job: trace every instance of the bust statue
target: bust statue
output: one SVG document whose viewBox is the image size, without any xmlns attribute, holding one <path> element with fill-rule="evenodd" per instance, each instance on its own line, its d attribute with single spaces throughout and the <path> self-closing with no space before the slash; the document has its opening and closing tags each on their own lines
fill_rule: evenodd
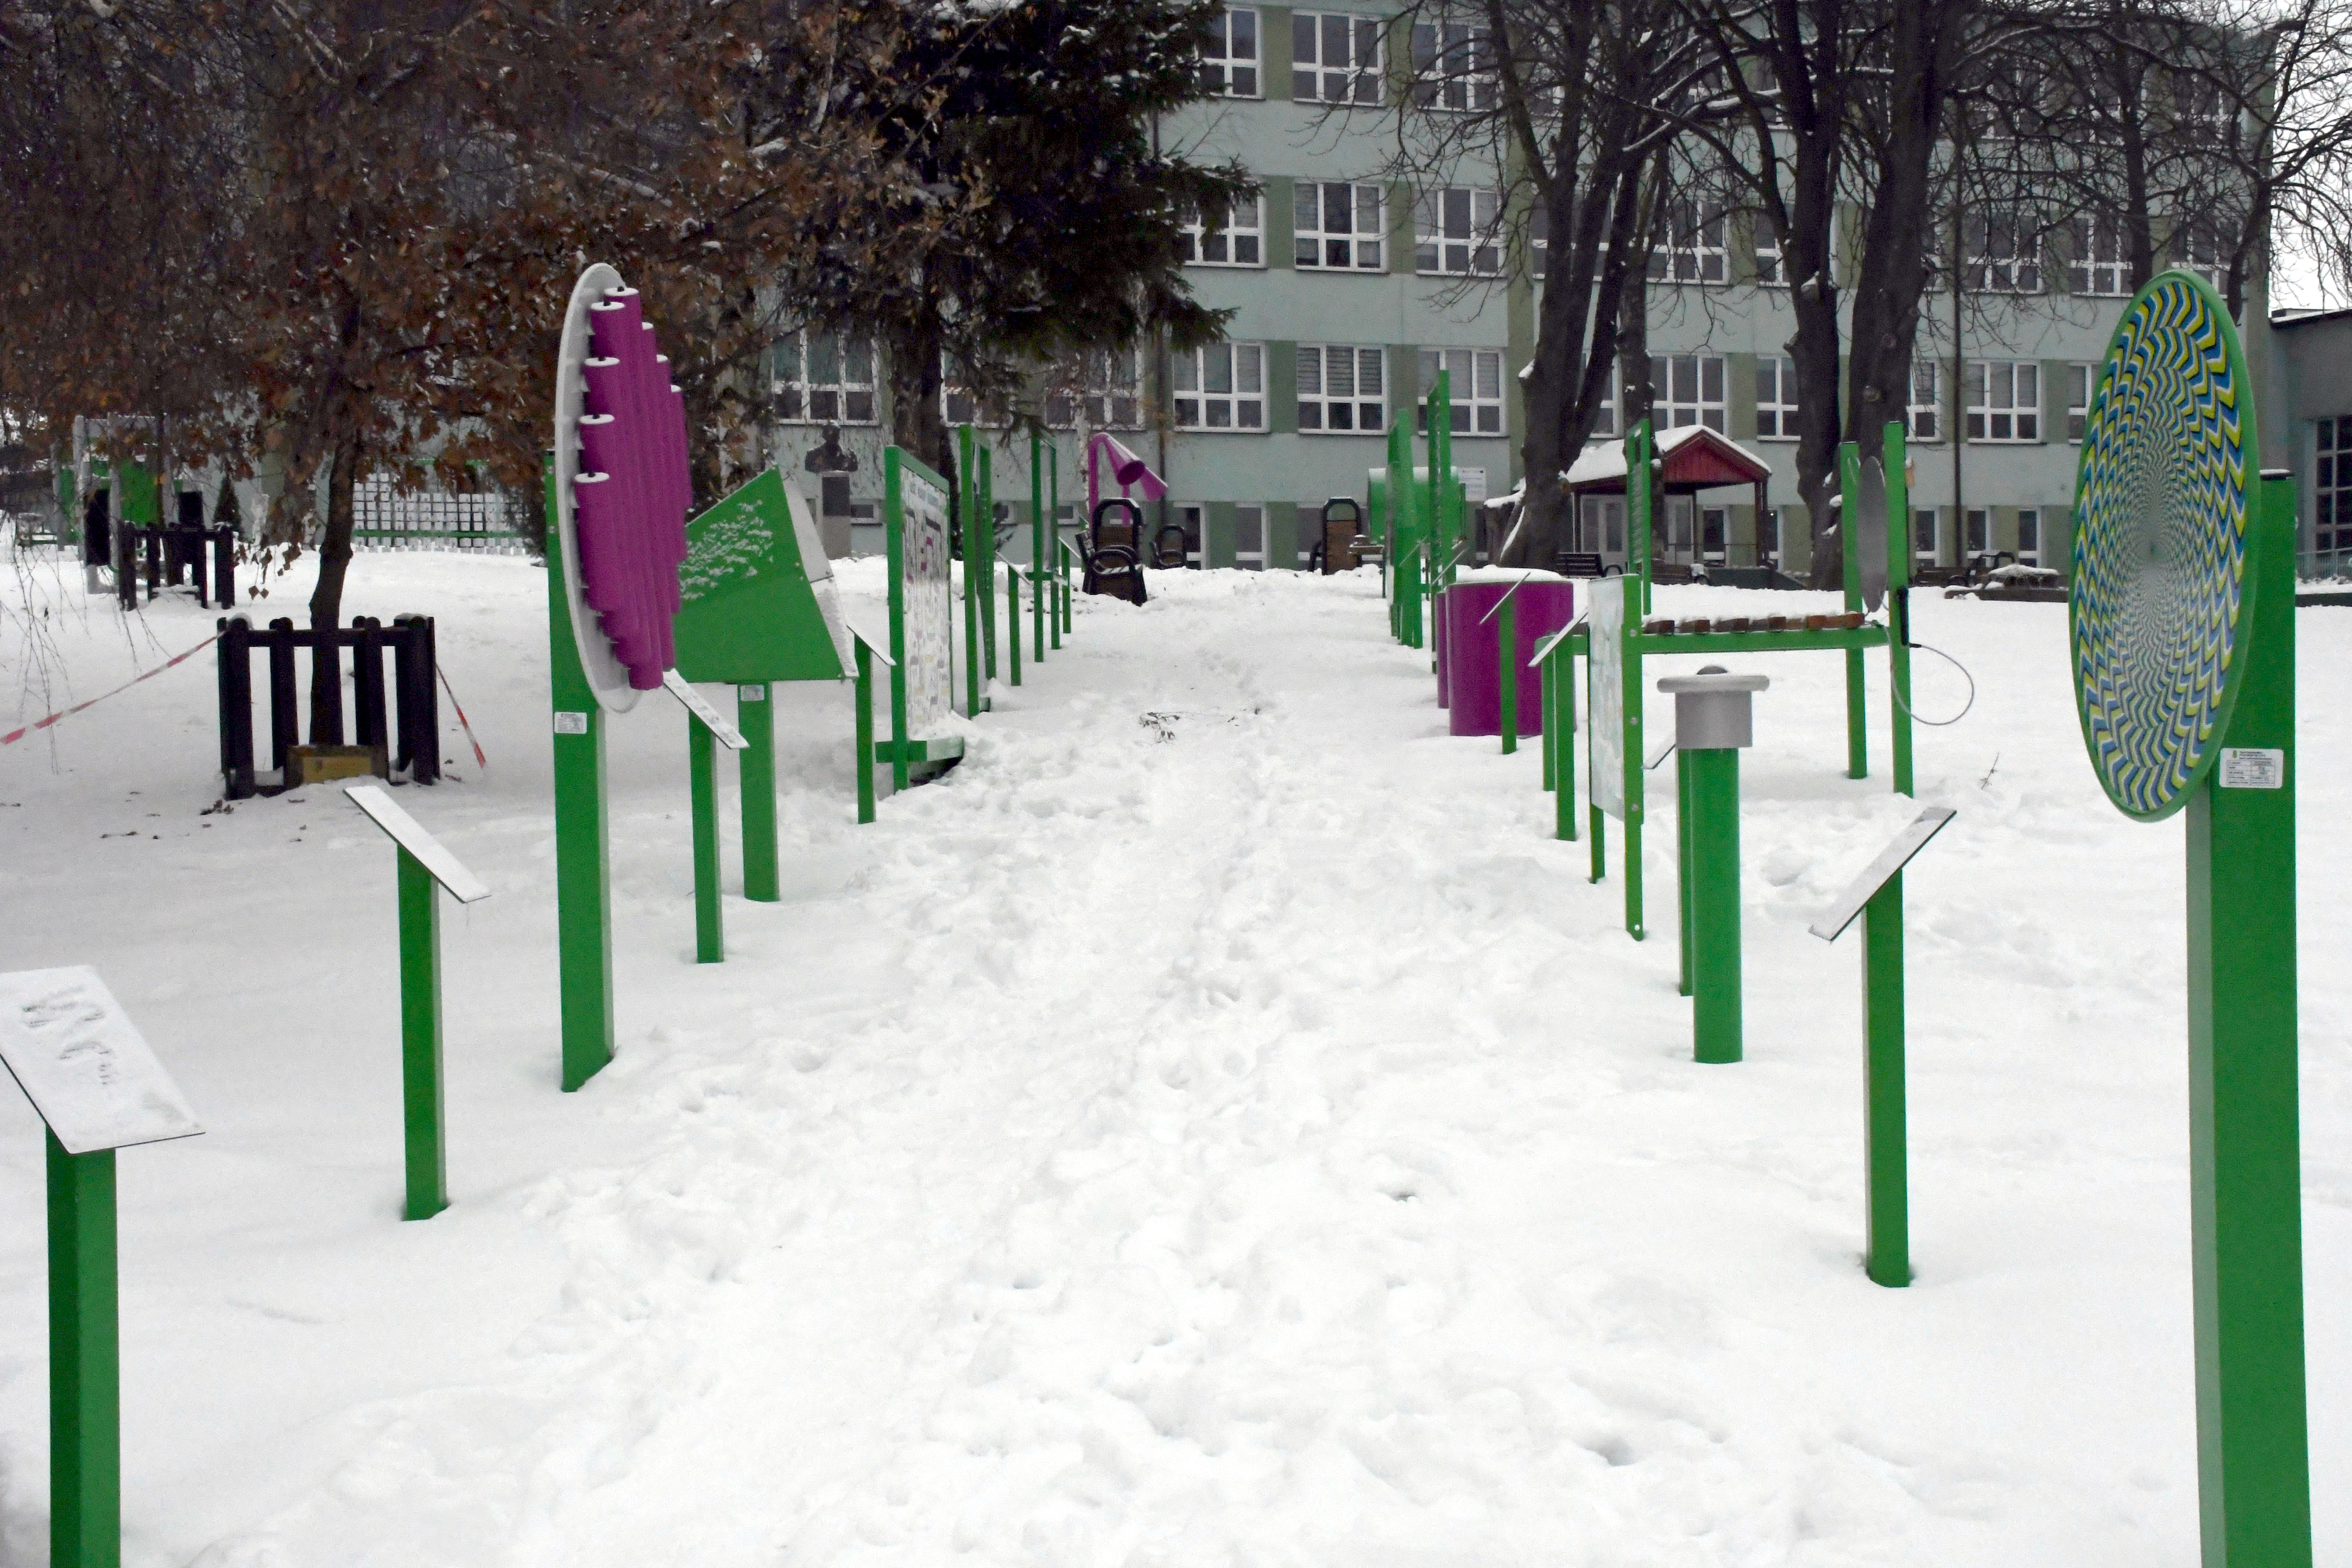
<svg viewBox="0 0 2352 1568">
<path fill-rule="evenodd" d="M 856 472 L 859 466 L 856 457 L 841 445 L 839 426 L 828 425 L 824 427 L 822 444 L 808 453 L 804 459 L 804 470 L 816 474 Z"/>
</svg>

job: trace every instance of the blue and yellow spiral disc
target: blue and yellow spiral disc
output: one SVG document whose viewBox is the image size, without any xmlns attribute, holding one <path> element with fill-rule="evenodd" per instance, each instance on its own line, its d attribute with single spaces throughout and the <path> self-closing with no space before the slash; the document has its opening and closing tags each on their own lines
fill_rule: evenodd
<svg viewBox="0 0 2352 1568">
<path fill-rule="evenodd" d="M 2181 807 L 2212 766 L 2244 667 L 2241 647 L 2256 444 L 2251 384 L 2236 331 L 2221 299 L 2200 278 L 2169 270 L 2155 278 L 2129 302 L 2111 343 L 2084 434 L 2074 506 L 2070 605 L 2070 644 L 2082 728 L 2093 766 L 2111 800 L 2128 816 L 2154 821 Z"/>
</svg>

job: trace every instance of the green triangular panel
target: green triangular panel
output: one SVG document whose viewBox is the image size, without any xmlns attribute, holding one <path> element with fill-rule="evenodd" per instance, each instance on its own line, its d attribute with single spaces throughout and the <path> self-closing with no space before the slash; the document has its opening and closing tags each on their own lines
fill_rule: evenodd
<svg viewBox="0 0 2352 1568">
<path fill-rule="evenodd" d="M 770 468 L 688 523 L 688 554 L 678 572 L 684 605 L 674 621 L 677 668 L 688 681 L 740 683 L 843 679 L 850 660 L 829 568 L 807 500 Z"/>
</svg>

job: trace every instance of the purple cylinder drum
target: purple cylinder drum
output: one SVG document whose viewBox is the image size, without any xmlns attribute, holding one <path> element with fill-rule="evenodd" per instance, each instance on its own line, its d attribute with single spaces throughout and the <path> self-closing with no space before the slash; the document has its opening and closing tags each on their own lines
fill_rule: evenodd
<svg viewBox="0 0 2352 1568">
<path fill-rule="evenodd" d="M 675 659 L 671 621 L 682 604 L 677 572 L 686 553 L 685 518 L 691 498 L 683 406 L 635 290 L 618 289 L 588 308 L 593 354 L 583 365 L 586 411 L 580 422 L 580 476 L 573 488 L 581 586 L 634 689 L 653 690 Z"/>
<path fill-rule="evenodd" d="M 1449 586 L 1439 596 L 1439 629 L 1445 679 L 1450 733 L 1458 736 L 1488 736 L 1500 734 L 1499 617 L 1486 618 L 1515 584 L 1507 582 L 1469 582 Z M 1517 732 L 1524 737 L 1542 731 L 1541 673 L 1527 664 L 1538 644 L 1572 621 L 1574 587 L 1570 580 L 1531 580 L 1518 586 L 1512 601 L 1516 650 L 1510 662 L 1517 674 Z"/>
</svg>

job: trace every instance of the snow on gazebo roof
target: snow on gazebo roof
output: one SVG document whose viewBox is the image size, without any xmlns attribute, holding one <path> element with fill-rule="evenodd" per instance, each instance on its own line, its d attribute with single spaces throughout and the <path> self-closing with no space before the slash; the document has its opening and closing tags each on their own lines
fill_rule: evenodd
<svg viewBox="0 0 2352 1568">
<path fill-rule="evenodd" d="M 1654 450 L 1664 464 L 1664 485 L 1668 491 L 1689 491 L 1723 486 L 1757 484 L 1769 478 L 1769 463 L 1756 452 L 1704 426 L 1696 424 L 1671 428 L 1657 435 Z M 1622 440 L 1589 444 L 1564 478 L 1570 492 L 1622 492 L 1624 489 L 1625 458 Z"/>
</svg>

